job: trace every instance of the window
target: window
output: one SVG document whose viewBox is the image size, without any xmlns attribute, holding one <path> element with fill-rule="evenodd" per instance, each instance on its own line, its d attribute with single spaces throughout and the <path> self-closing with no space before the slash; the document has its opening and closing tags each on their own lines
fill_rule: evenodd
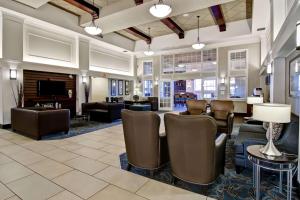
<svg viewBox="0 0 300 200">
<path fill-rule="evenodd" d="M 174 64 L 173 55 L 165 55 L 161 57 L 162 63 L 162 73 L 164 74 L 168 74 L 173 73 L 173 66 Z"/>
<path fill-rule="evenodd" d="M 174 69 L 175 73 L 193 72 L 200 71 L 201 69 L 201 51 L 197 52 L 187 53 L 178 54 L 174 55 L 174 61 L 175 65 Z"/>
<path fill-rule="evenodd" d="M 215 98 L 216 96 L 216 90 L 217 92 L 216 83 L 216 78 L 207 78 L 203 80 L 203 98 Z"/>
<path fill-rule="evenodd" d="M 247 78 L 245 77 L 231 77 L 230 80 L 230 98 L 246 98 L 247 94 L 247 83 L 246 85 Z"/>
<path fill-rule="evenodd" d="M 246 70 L 247 68 L 247 51 L 245 50 L 236 50 L 238 51 L 233 51 L 229 52 L 229 64 L 230 70 Z"/>
<path fill-rule="evenodd" d="M 143 63 L 143 75 L 145 76 L 152 75 L 153 71 L 152 61 L 146 61 L 144 62 Z"/>
<path fill-rule="evenodd" d="M 152 80 L 144 80 L 144 85 L 143 83 L 144 91 L 144 96 L 148 97 L 146 96 L 152 96 L 152 91 L 153 85 L 152 84 Z"/>
<path fill-rule="evenodd" d="M 195 79 L 194 82 L 194 90 L 197 91 L 201 91 L 202 89 L 202 80 L 200 79 Z"/>
<path fill-rule="evenodd" d="M 209 50 L 203 50 L 203 55 L 202 70 L 200 71 L 205 72 L 212 72 L 217 71 L 217 51 L 216 49 L 213 49 Z"/>
</svg>

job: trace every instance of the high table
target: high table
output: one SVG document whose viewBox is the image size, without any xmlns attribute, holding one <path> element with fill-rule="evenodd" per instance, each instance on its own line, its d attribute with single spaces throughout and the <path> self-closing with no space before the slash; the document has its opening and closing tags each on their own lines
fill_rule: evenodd
<svg viewBox="0 0 300 200">
<path fill-rule="evenodd" d="M 280 174 L 279 186 L 279 190 L 282 194 L 282 189 L 283 187 L 282 183 L 283 175 L 284 172 L 287 172 L 287 199 L 290 200 L 292 199 L 292 189 L 293 175 L 296 173 L 297 169 L 297 163 L 298 159 L 297 155 L 291 154 L 287 154 L 283 153 L 283 155 L 278 157 L 271 157 L 261 153 L 259 150 L 264 146 L 261 145 L 252 145 L 247 148 L 249 162 L 250 160 L 253 164 L 253 187 L 255 187 L 256 193 L 256 200 L 260 200 L 260 172 L 261 168 L 268 170 L 274 171 L 278 171 Z"/>
</svg>

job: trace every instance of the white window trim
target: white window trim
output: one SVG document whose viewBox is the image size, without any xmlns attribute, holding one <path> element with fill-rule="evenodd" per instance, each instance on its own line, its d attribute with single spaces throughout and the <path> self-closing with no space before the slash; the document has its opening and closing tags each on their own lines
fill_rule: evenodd
<svg viewBox="0 0 300 200">
<path fill-rule="evenodd" d="M 153 59 L 149 59 L 151 60 L 143 60 L 142 63 L 142 76 L 145 77 L 150 77 L 154 75 L 153 71 L 154 73 Z M 146 63 L 147 62 L 151 62 L 152 64 L 152 74 L 145 75 L 144 72 L 144 63 Z"/>
<path fill-rule="evenodd" d="M 236 72 L 247 71 L 248 73 L 248 64 L 249 66 L 248 57 L 248 49 L 239 49 L 235 50 L 232 50 L 228 51 L 228 71 L 230 76 L 230 72 Z M 241 51 L 246 51 L 246 69 L 238 69 L 232 70 L 231 67 L 231 62 L 230 64 L 231 58 L 231 53 L 243 52 Z"/>
</svg>

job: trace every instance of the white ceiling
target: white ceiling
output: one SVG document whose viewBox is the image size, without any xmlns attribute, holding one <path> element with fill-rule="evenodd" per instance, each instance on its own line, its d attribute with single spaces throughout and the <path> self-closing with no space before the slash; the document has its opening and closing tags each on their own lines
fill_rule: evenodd
<svg viewBox="0 0 300 200">
<path fill-rule="evenodd" d="M 19 2 L 23 4 L 27 5 L 36 9 L 40 7 L 50 1 L 51 0 L 13 0 Z"/>
</svg>

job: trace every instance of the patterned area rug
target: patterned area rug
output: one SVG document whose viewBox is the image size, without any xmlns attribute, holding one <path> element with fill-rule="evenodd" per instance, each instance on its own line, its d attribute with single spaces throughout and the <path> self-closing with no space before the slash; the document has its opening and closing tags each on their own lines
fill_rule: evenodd
<svg viewBox="0 0 300 200">
<path fill-rule="evenodd" d="M 240 174 L 236 174 L 234 167 L 234 139 L 227 140 L 226 151 L 226 161 L 225 174 L 220 176 L 208 189 L 207 193 L 203 193 L 204 189 L 200 186 L 191 184 L 181 181 L 176 182 L 175 186 L 194 192 L 208 196 L 216 199 L 223 200 L 255 200 L 255 195 L 252 183 L 252 170 L 245 170 Z M 285 194 L 286 194 L 284 190 L 284 194 L 279 193 L 277 185 L 279 184 L 278 175 L 269 173 L 264 171 L 263 170 L 261 180 L 261 200 L 282 200 L 286 199 Z M 153 177 L 150 176 L 148 171 L 146 170 L 136 168 L 132 167 L 131 172 L 169 184 L 171 184 L 171 179 L 172 177 L 171 172 L 170 165 L 167 166 L 158 171 Z M 121 168 L 125 170 L 128 162 L 126 153 L 120 155 Z M 296 195 L 296 191 L 293 194 L 293 199 L 296 200 L 300 199 Z"/>
<path fill-rule="evenodd" d="M 67 138 L 91 132 L 110 127 L 121 124 L 122 122 L 121 120 L 117 120 L 111 123 L 98 122 L 94 121 L 89 121 L 78 119 L 76 120 L 72 119 L 71 121 L 69 133 L 68 134 L 60 133 L 50 134 L 43 137 L 42 139 L 45 140 L 60 139 Z"/>
</svg>

